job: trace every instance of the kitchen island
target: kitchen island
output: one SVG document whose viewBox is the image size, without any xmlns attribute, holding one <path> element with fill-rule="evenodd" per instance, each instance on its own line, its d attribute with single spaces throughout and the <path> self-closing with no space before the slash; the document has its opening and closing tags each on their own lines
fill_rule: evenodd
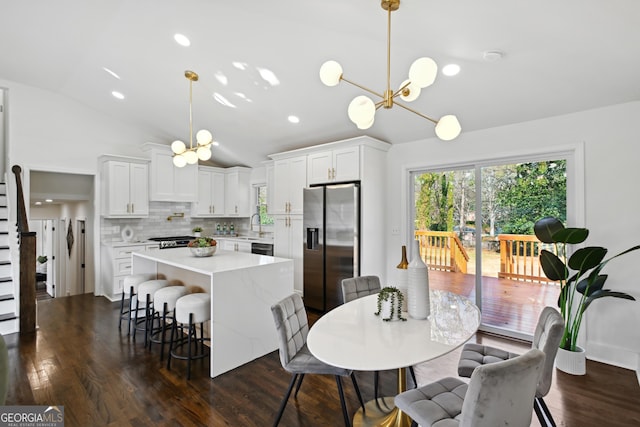
<svg viewBox="0 0 640 427">
<path fill-rule="evenodd" d="M 146 273 L 153 273 L 170 280 L 177 280 L 194 291 L 203 291 L 211 294 L 211 321 L 209 327 L 211 342 L 210 375 L 212 378 L 273 351 L 279 347 L 276 332 L 270 306 L 293 292 L 293 261 L 289 259 L 237 252 L 218 250 L 213 256 L 199 258 L 193 256 L 187 247 L 132 253 L 132 270 L 133 274 Z"/>
</svg>

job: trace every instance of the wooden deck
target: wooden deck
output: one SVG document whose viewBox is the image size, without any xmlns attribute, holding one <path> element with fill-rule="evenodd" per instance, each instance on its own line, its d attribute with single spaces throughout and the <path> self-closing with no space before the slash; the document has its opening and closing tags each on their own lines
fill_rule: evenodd
<svg viewBox="0 0 640 427">
<path fill-rule="evenodd" d="M 535 283 L 490 277 L 483 277 L 482 308 L 483 323 L 488 325 L 517 331 L 527 334 L 533 335 L 539 314 L 545 306 L 557 307 L 557 300 L 559 292 L 558 286 L 554 284 Z M 441 271 L 429 270 L 429 280 L 431 289 L 438 289 L 450 291 L 467 297 L 475 301 L 475 275 Z"/>
</svg>

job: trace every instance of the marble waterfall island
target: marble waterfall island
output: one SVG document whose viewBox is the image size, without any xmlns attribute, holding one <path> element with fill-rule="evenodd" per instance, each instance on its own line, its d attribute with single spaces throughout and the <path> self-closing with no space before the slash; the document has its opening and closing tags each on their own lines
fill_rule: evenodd
<svg viewBox="0 0 640 427">
<path fill-rule="evenodd" d="M 134 274 L 143 273 L 153 273 L 161 275 L 170 280 L 178 280 L 188 287 L 211 294 L 211 321 L 209 327 L 211 342 L 210 374 L 212 378 L 278 349 L 276 330 L 270 308 L 275 303 L 293 292 L 293 260 L 283 258 L 220 250 L 210 257 L 194 257 L 187 247 L 166 249 L 132 253 L 132 270 Z"/>
</svg>

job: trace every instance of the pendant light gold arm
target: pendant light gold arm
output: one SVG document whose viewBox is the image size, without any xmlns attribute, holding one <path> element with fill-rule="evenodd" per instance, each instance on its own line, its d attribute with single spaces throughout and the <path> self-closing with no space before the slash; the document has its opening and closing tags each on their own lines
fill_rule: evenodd
<svg viewBox="0 0 640 427">
<path fill-rule="evenodd" d="M 193 149 L 193 133 L 192 112 L 192 82 L 190 79 L 189 86 L 189 139 L 190 144 L 189 149 Z"/>
<path fill-rule="evenodd" d="M 342 76 L 341 75 L 340 79 L 350 84 L 368 92 L 381 98 L 385 98 L 383 97 L 385 96 L 372 90 L 366 87 L 354 82 L 347 79 Z"/>
<path fill-rule="evenodd" d="M 189 81 L 189 121 L 190 145 L 189 147 L 191 151 L 193 148 L 193 132 L 192 109 L 192 86 L 194 81 L 198 81 L 199 76 L 196 72 L 188 70 L 185 71 L 185 76 Z"/>
<path fill-rule="evenodd" d="M 417 115 L 430 121 L 435 124 L 438 124 L 438 120 L 436 120 L 425 115 L 415 110 L 400 103 L 396 102 L 394 104 L 400 107 Z"/>
</svg>

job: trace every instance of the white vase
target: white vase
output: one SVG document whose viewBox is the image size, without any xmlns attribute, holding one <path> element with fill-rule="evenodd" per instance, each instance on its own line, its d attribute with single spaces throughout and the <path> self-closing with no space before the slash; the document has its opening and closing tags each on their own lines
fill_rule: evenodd
<svg viewBox="0 0 640 427">
<path fill-rule="evenodd" d="M 429 316 L 430 312 L 429 285 L 428 278 L 428 270 L 426 265 L 422 259 L 419 252 L 419 243 L 417 239 L 413 243 L 412 251 L 414 256 L 408 267 L 408 297 L 407 306 L 409 316 L 415 319 L 425 319 Z"/>
<path fill-rule="evenodd" d="M 586 351 L 580 347 L 576 346 L 576 351 L 571 351 L 560 348 L 558 349 L 555 361 L 556 368 L 566 373 L 574 375 L 586 375 Z"/>
</svg>

